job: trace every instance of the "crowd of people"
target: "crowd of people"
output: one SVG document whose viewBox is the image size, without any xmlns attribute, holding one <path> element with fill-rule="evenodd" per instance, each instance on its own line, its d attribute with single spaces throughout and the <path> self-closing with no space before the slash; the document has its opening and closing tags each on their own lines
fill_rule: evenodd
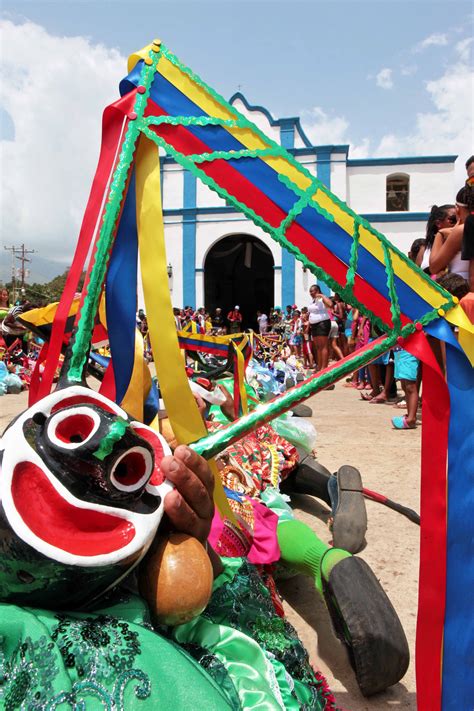
<svg viewBox="0 0 474 711">
<path fill-rule="evenodd" d="M 0 396 L 7 394 L 17 394 L 28 388 L 38 352 L 36 340 L 32 333 L 18 319 L 22 313 L 34 308 L 29 300 L 23 299 L 12 305 L 7 288 L 0 288 Z"/>
</svg>

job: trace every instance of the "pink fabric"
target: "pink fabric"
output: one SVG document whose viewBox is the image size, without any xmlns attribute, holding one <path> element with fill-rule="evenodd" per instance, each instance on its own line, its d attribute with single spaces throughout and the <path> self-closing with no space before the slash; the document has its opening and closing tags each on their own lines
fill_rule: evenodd
<svg viewBox="0 0 474 711">
<path fill-rule="evenodd" d="M 215 506 L 214 514 L 211 526 L 211 530 L 208 537 L 208 542 L 215 551 L 218 547 L 218 542 L 222 535 L 224 523 L 221 517 L 217 508 Z"/>
<path fill-rule="evenodd" d="M 251 503 L 254 509 L 255 521 L 255 525 L 253 543 L 247 557 L 251 563 L 264 565 L 278 561 L 280 558 L 280 550 L 277 537 L 278 516 L 273 511 L 257 500 L 246 497 Z"/>
<path fill-rule="evenodd" d="M 254 515 L 253 536 L 250 548 L 244 548 L 243 539 L 239 547 L 239 538 L 232 534 L 233 526 L 222 519 L 217 509 L 215 510 L 210 533 L 208 539 L 210 545 L 221 555 L 232 557 L 237 556 L 246 556 L 251 563 L 258 565 L 265 565 L 273 563 L 280 559 L 280 552 L 276 532 L 278 521 L 278 516 L 258 500 L 245 496 L 244 498 L 251 503 Z M 240 518 L 237 513 L 237 520 Z"/>
</svg>

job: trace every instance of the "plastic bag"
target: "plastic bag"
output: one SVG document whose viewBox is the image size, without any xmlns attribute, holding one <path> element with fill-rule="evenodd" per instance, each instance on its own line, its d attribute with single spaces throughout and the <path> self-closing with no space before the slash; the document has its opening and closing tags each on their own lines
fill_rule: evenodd
<svg viewBox="0 0 474 711">
<path fill-rule="evenodd" d="M 249 364 L 246 375 L 248 384 L 249 382 L 258 392 L 259 396 L 262 401 L 266 401 L 283 391 L 275 376 L 274 372 L 265 365 L 260 364 L 254 359 L 252 359 Z"/>
<path fill-rule="evenodd" d="M 305 450 L 308 454 L 312 452 L 316 444 L 317 434 L 316 428 L 311 422 L 306 419 L 297 417 L 293 417 L 291 413 L 285 413 L 270 423 L 277 434 L 283 437 L 295 446 L 300 447 Z"/>
</svg>

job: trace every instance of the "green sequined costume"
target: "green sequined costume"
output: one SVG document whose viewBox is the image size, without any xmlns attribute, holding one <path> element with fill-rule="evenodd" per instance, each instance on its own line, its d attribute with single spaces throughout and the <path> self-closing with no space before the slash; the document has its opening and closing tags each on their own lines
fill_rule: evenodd
<svg viewBox="0 0 474 711">
<path fill-rule="evenodd" d="M 241 559 L 224 559 L 224 572 L 215 580 L 212 598 L 203 614 L 188 624 L 158 633 L 153 630 L 145 603 L 137 596 L 123 595 L 110 600 L 107 608 L 88 613 L 60 613 L 0 604 L 0 707 L 6 711 L 45 711 L 148 710 L 157 709 L 223 711 L 227 709 L 313 709 L 317 711 L 334 708 L 332 698 L 309 665 L 307 654 L 289 623 L 275 613 L 270 594 L 254 567 Z"/>
</svg>

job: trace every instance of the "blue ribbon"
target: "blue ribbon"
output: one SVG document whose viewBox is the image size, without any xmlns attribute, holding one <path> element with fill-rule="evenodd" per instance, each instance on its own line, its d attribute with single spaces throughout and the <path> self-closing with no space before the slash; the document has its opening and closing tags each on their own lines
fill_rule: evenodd
<svg viewBox="0 0 474 711">
<path fill-rule="evenodd" d="M 106 296 L 106 305 L 107 327 L 112 358 L 116 391 L 116 401 L 120 404 L 124 397 L 131 380 L 134 362 L 136 329 L 136 312 L 138 241 L 136 221 L 135 176 L 133 171 L 131 178 L 120 221 L 112 253 L 107 275 L 105 292 Z"/>
<path fill-rule="evenodd" d="M 451 411 L 448 444 L 447 571 L 443 658 L 442 711 L 456 711 L 472 709 L 474 698 L 474 675 L 473 671 L 474 649 L 474 617 L 473 613 L 474 569 L 473 547 L 474 543 L 474 371 L 465 355 L 456 348 L 446 343 L 447 374 Z"/>
</svg>

